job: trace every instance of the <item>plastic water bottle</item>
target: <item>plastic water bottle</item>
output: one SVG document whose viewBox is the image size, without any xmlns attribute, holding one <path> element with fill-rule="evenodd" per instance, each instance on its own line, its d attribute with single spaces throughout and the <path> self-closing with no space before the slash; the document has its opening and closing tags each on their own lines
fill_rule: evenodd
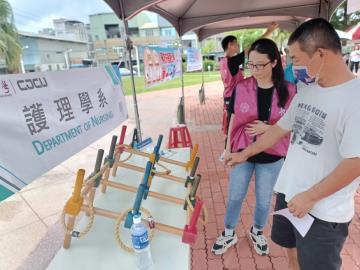
<svg viewBox="0 0 360 270">
<path fill-rule="evenodd" d="M 150 248 L 147 228 L 143 222 L 142 224 L 141 218 L 141 214 L 133 215 L 133 224 L 131 228 L 131 234 L 132 242 L 135 253 L 137 269 L 140 270 L 153 270 L 153 263 Z"/>
</svg>

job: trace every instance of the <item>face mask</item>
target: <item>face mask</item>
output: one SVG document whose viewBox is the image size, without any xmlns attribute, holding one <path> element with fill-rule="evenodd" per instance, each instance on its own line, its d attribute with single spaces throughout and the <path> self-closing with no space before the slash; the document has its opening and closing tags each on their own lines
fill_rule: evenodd
<svg viewBox="0 0 360 270">
<path fill-rule="evenodd" d="M 301 81 L 307 85 L 315 83 L 316 79 L 316 77 L 311 77 L 309 74 L 308 70 L 306 66 L 293 66 L 293 70 L 295 77 L 297 81 Z"/>
<path fill-rule="evenodd" d="M 310 74 L 309 75 L 308 68 L 305 66 L 293 66 L 293 71 L 295 76 L 298 81 L 301 81 L 307 85 L 313 84 L 317 84 L 319 79 L 320 71 L 321 73 L 324 63 L 324 61 L 322 61 L 321 65 L 319 69 L 319 70 L 313 78 Z M 312 62 L 314 58 L 312 58 L 309 63 L 311 63 Z"/>
</svg>

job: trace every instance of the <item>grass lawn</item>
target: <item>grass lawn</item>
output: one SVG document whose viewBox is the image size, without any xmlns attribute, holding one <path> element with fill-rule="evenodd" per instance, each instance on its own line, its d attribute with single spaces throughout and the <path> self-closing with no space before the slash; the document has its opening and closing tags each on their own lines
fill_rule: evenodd
<svg viewBox="0 0 360 270">
<path fill-rule="evenodd" d="M 177 88 L 181 87 L 181 77 L 175 79 L 147 89 L 145 87 L 144 77 L 142 75 L 141 77 L 135 76 L 134 79 L 135 79 L 136 93 L 140 93 L 154 91 L 164 90 L 173 88 Z M 196 84 L 201 84 L 202 80 L 202 76 L 201 72 L 196 72 L 192 73 L 184 73 L 184 82 L 185 86 L 188 86 Z M 209 82 L 221 80 L 219 71 L 212 72 L 204 72 L 204 81 Z M 124 91 L 125 95 L 132 95 L 131 79 L 130 75 L 122 78 L 123 80 Z"/>
</svg>

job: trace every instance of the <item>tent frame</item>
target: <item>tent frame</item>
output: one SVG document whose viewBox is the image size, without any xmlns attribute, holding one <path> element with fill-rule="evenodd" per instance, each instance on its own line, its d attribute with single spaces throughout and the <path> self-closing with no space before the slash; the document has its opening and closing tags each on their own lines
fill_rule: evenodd
<svg viewBox="0 0 360 270">
<path fill-rule="evenodd" d="M 310 9 L 314 6 L 318 7 L 317 16 L 322 17 L 329 20 L 331 15 L 344 0 L 319 0 L 311 4 L 294 6 L 290 6 L 282 8 L 272 8 L 260 10 L 254 10 L 246 12 L 238 12 L 223 14 L 212 14 L 190 18 L 184 17 L 192 8 L 198 0 L 193 0 L 189 2 L 183 3 L 187 5 L 181 16 L 177 17 L 159 6 L 163 3 L 171 2 L 166 0 L 104 0 L 114 11 L 124 23 L 125 27 L 125 33 L 126 45 L 128 52 L 130 62 L 130 66 L 135 119 L 140 141 L 142 138 L 134 78 L 131 51 L 133 47 L 132 42 L 129 36 L 128 21 L 142 11 L 146 10 L 154 12 L 166 19 L 174 26 L 180 38 L 188 31 L 194 31 L 197 35 L 200 42 L 211 35 L 240 28 L 253 27 L 262 27 L 265 25 L 243 25 L 214 29 L 206 32 L 205 27 L 212 24 L 222 22 L 241 17 L 276 16 L 293 16 L 293 26 L 296 27 L 302 22 L 296 16 L 303 16 L 301 20 L 305 20 L 304 14 L 309 15 L 305 12 L 299 12 L 303 9 Z M 182 81 L 182 98 L 184 102 L 184 81 L 183 66 L 181 66 L 182 73 L 181 83 Z M 290 9 L 293 11 L 290 15 L 288 11 Z M 313 11 L 310 15 L 315 15 Z"/>
</svg>

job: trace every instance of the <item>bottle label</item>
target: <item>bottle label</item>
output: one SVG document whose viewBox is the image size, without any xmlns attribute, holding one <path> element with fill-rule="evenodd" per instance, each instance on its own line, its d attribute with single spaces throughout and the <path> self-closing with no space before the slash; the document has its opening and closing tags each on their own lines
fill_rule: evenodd
<svg viewBox="0 0 360 270">
<path fill-rule="evenodd" d="M 149 244 L 148 234 L 146 230 L 142 235 L 132 235 L 132 239 L 133 247 L 136 249 L 142 249 L 146 248 Z"/>
</svg>

